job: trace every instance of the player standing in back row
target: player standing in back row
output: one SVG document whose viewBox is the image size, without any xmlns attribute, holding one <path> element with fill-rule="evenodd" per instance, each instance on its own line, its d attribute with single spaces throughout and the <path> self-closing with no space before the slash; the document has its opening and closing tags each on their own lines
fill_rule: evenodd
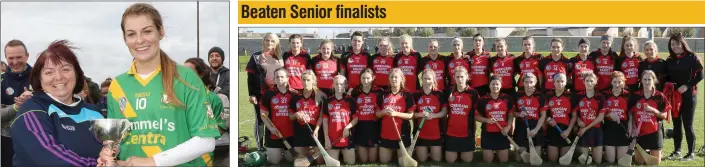
<svg viewBox="0 0 705 167">
<path fill-rule="evenodd" d="M 641 55 L 637 53 L 638 49 L 638 43 L 636 39 L 628 35 L 624 36 L 620 50 L 620 54 L 617 59 L 616 64 L 616 69 L 620 71 L 625 74 L 626 80 L 626 87 L 629 92 L 634 92 L 638 89 L 639 83 L 639 67 L 640 63 L 643 59 Z"/>
<path fill-rule="evenodd" d="M 553 77 L 560 73 L 565 74 L 567 75 L 566 81 L 566 89 L 570 88 L 572 80 L 570 76 L 573 76 L 568 74 L 572 74 L 572 63 L 562 53 L 564 46 L 563 41 L 559 38 L 555 38 L 551 40 L 551 54 L 543 58 L 539 64 L 539 67 L 542 71 L 545 79 L 543 88 L 544 92 L 550 92 L 554 90 L 555 86 Z"/>
<path fill-rule="evenodd" d="M 437 90 L 444 90 L 448 82 L 446 63 L 447 56 L 440 55 L 439 50 L 439 45 L 437 39 L 432 39 L 429 43 L 428 48 L 429 46 L 429 54 L 421 59 L 421 64 L 424 67 L 419 70 L 424 70 L 429 69 L 433 70 L 436 76 L 432 79 L 436 80 L 437 86 Z"/>
<path fill-rule="evenodd" d="M 579 52 L 576 56 L 570 59 L 570 61 L 573 65 L 574 68 L 573 73 L 569 74 L 573 76 L 573 85 L 572 90 L 575 92 L 581 92 L 586 90 L 582 75 L 586 73 L 594 73 L 596 64 L 594 58 L 588 56 L 588 54 L 590 43 L 586 38 L 582 38 L 579 42 L 578 48 Z"/>
<path fill-rule="evenodd" d="M 518 90 L 519 92 L 524 91 L 523 84 L 523 79 L 527 73 L 533 73 L 537 78 L 536 87 L 536 91 L 540 91 L 541 84 L 543 80 L 542 70 L 539 67 L 539 63 L 543 56 L 539 53 L 535 52 L 534 47 L 534 40 L 532 36 L 527 36 L 522 39 L 523 53 L 518 57 L 514 58 L 514 67 L 515 71 L 518 70 L 520 78 L 519 77 Z"/>
<path fill-rule="evenodd" d="M 508 52 L 508 48 L 506 39 L 500 38 L 495 41 L 495 45 L 497 53 L 496 56 L 489 58 L 490 66 L 490 72 L 500 77 L 502 85 L 501 86 L 501 93 L 507 95 L 514 95 L 516 91 L 516 83 L 514 79 L 517 72 L 514 68 L 513 70 L 515 56 Z"/>
<path fill-rule="evenodd" d="M 354 31 L 351 36 L 352 51 L 343 53 L 340 60 L 341 74 L 345 76 L 348 80 L 349 89 L 346 94 L 350 94 L 353 88 L 357 87 L 360 83 L 360 74 L 365 68 L 369 68 L 370 62 L 372 59 L 369 53 L 365 51 L 362 47 L 364 43 L 362 33 L 358 31 Z"/>
<path fill-rule="evenodd" d="M 610 84 L 610 80 L 611 72 L 617 70 L 616 61 L 617 57 L 617 53 L 611 50 L 611 46 L 614 38 L 607 34 L 601 36 L 601 47 L 597 50 L 590 53 L 588 57 L 594 58 L 597 65 L 596 68 L 598 79 L 598 83 L 596 89 L 602 91 L 608 88 Z"/>
<path fill-rule="evenodd" d="M 419 87 L 418 80 L 418 75 L 423 68 L 423 64 L 421 62 L 421 57 L 420 53 L 413 50 L 413 38 L 409 35 L 405 34 L 400 37 L 400 47 L 401 51 L 395 56 L 394 63 L 394 67 L 401 69 L 404 75 L 405 83 L 406 87 L 403 88 L 407 89 L 410 93 L 416 92 Z"/>
<path fill-rule="evenodd" d="M 289 37 L 290 46 L 291 50 L 287 52 L 283 53 L 284 66 L 289 74 L 289 83 L 291 87 L 299 92 L 301 92 L 303 88 L 303 84 L 301 80 L 301 75 L 305 70 L 310 69 L 307 65 L 311 58 L 309 54 L 303 49 L 303 37 L 298 34 L 294 34 Z"/>
<path fill-rule="evenodd" d="M 489 63 L 490 53 L 483 49 L 484 45 L 484 37 L 480 34 L 476 34 L 473 38 L 475 49 L 467 53 L 469 55 L 470 63 L 470 67 L 469 76 L 470 86 L 478 92 L 480 97 L 488 94 L 489 92 L 489 87 L 490 65 Z"/>
</svg>

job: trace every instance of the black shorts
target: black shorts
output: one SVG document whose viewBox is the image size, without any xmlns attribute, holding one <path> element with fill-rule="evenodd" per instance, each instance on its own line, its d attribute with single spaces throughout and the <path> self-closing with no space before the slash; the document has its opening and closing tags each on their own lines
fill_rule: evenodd
<svg viewBox="0 0 705 167">
<path fill-rule="evenodd" d="M 515 120 L 520 121 L 515 123 L 515 128 L 514 132 L 513 139 L 520 147 L 528 147 L 528 140 L 527 135 L 526 126 L 523 120 L 517 119 Z M 539 146 L 543 145 L 544 141 L 544 135 L 543 130 L 539 130 L 535 136 L 532 139 L 534 146 Z M 530 130 L 536 127 L 536 125 L 538 121 L 536 120 L 529 120 L 529 124 Z"/>
<path fill-rule="evenodd" d="M 320 88 L 318 89 L 322 92 L 328 97 L 332 96 L 334 92 L 334 89 L 330 88 Z"/>
<path fill-rule="evenodd" d="M 368 147 L 373 147 L 378 145 L 379 144 L 380 134 L 379 129 L 380 131 L 380 126 L 378 121 L 359 121 L 356 126 L 355 126 L 353 135 L 355 141 L 354 141 L 357 146 Z"/>
<path fill-rule="evenodd" d="M 481 135 L 481 146 L 483 150 L 505 150 L 510 148 L 510 143 L 506 136 L 505 136 L 500 132 L 488 132 L 484 130 L 482 130 Z"/>
<path fill-rule="evenodd" d="M 445 136 L 445 139 L 443 140 L 444 144 L 443 146 L 445 150 L 445 151 L 452 152 L 470 152 L 475 151 L 476 147 L 475 139 L 474 138 L 474 134 L 462 138 L 450 136 Z"/>
<path fill-rule="evenodd" d="M 547 129 L 546 140 L 546 141 L 549 146 L 560 147 L 565 147 L 570 146 L 570 144 L 566 142 L 564 138 L 563 138 L 555 127 L 548 125 Z M 557 124 L 561 129 L 565 131 L 567 129 L 567 125 L 559 124 Z M 571 140 L 575 139 L 571 137 L 573 135 L 569 135 L 569 140 L 570 138 L 571 142 L 575 142 Z"/>
<path fill-rule="evenodd" d="M 434 140 L 428 140 L 419 138 L 416 143 L 416 146 L 442 146 L 443 144 L 443 140 L 441 138 Z"/>
<path fill-rule="evenodd" d="M 602 146 L 603 144 L 603 133 L 602 128 L 597 128 L 593 127 L 585 132 L 580 138 L 579 140 L 578 146 L 583 147 L 595 147 Z"/>
<path fill-rule="evenodd" d="M 264 146 L 267 148 L 274 148 L 287 149 L 285 145 L 284 144 L 282 139 L 272 139 L 268 130 L 267 133 L 265 136 L 265 141 Z M 295 141 L 293 136 L 284 139 L 291 145 Z"/>
<path fill-rule="evenodd" d="M 606 146 L 629 146 L 630 142 L 629 138 L 628 138 L 626 130 L 627 128 L 627 121 L 620 121 L 620 124 L 618 124 L 614 121 L 609 120 L 605 120 L 602 126 L 604 137 L 603 144 Z"/>
<path fill-rule="evenodd" d="M 399 149 L 399 140 L 389 140 L 381 138 L 380 139 L 380 147 L 386 148 L 389 149 Z M 402 141 L 404 145 L 404 147 L 406 147 L 410 146 L 410 138 L 407 136 L 402 136 Z"/>
<path fill-rule="evenodd" d="M 311 135 L 312 133 L 305 124 L 303 125 L 299 124 L 297 120 L 293 123 L 294 125 L 293 129 L 294 131 L 294 138 L 298 140 L 295 140 L 292 146 L 295 147 L 307 147 L 316 146 L 316 144 Z M 320 127 L 318 136 L 319 142 L 323 142 L 325 140 L 321 140 L 325 138 L 323 138 L 324 133 L 323 132 L 323 128 L 321 128 Z M 311 128 L 315 128 L 315 126 L 311 126 Z M 325 143 L 320 143 L 323 144 Z"/>
<path fill-rule="evenodd" d="M 480 97 L 487 95 L 490 92 L 489 85 L 488 83 L 487 85 L 485 85 L 477 87 L 473 87 L 473 89 L 475 89 L 478 93 Z"/>
<path fill-rule="evenodd" d="M 637 142 L 643 149 L 656 150 L 661 150 L 663 147 L 663 138 L 662 131 L 660 130 L 656 130 L 658 131 L 650 134 L 648 134 L 637 137 Z"/>
</svg>

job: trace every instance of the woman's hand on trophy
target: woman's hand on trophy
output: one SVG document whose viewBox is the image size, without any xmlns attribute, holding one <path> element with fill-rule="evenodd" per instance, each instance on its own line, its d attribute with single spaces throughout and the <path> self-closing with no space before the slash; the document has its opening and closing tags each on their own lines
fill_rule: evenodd
<svg viewBox="0 0 705 167">
<path fill-rule="evenodd" d="M 156 166 L 156 163 L 154 159 L 152 158 L 148 158 L 132 156 L 125 161 L 125 164 L 123 164 L 119 163 L 120 166 Z"/>
</svg>

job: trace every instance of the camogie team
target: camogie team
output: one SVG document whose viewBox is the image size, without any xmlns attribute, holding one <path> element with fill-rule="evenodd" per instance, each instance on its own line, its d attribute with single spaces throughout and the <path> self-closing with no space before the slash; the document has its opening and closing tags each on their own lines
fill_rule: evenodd
<svg viewBox="0 0 705 167">
<path fill-rule="evenodd" d="M 474 50 L 464 53 L 462 39 L 452 39 L 452 51 L 450 55 L 439 55 L 439 41 L 431 40 L 428 45 L 428 55 L 422 55 L 412 48 L 412 37 L 407 35 L 400 36 L 399 53 L 394 53 L 390 38 L 379 38 L 374 56 L 363 50 L 363 35 L 358 31 L 351 36 L 352 50 L 338 57 L 333 55 L 334 42 L 324 39 L 318 47 L 318 54 L 313 57 L 303 49 L 303 38 L 297 34 L 289 36 L 290 50 L 281 54 L 277 35 L 268 33 L 263 40 L 263 50 L 253 54 L 247 66 L 250 102 L 255 105 L 258 117 L 256 135 L 260 135 L 259 124 L 266 126 L 264 139 L 257 139 L 258 145 L 266 148 L 268 163 L 279 164 L 282 159 L 293 160 L 289 146 L 299 155 L 313 155 L 319 152 L 314 137 L 324 146 L 330 156 L 347 164 L 379 162 L 388 163 L 403 155 L 399 142 L 408 148 L 415 140 L 414 158 L 419 161 L 471 162 L 478 145 L 481 149 L 484 162 L 492 163 L 496 157 L 500 163 L 509 161 L 512 139 L 518 146 L 512 154 L 520 162 L 520 150 L 528 150 L 530 137 L 540 156 L 545 145 L 548 159 L 554 162 L 567 153 L 573 142 L 577 142 L 580 153 L 591 153 L 593 163 L 614 163 L 618 159 L 627 155 L 632 139 L 660 161 L 663 144 L 663 121 L 673 117 L 676 123 L 683 123 L 688 141 L 694 141 L 692 122 L 697 88 L 696 84 L 703 79 L 703 65 L 681 35 L 669 38 L 668 56 L 665 60 L 659 57 L 656 44 L 651 40 L 643 44 L 643 56 L 638 51 L 638 40 L 630 36 L 624 36 L 619 52 L 611 51 L 612 37 L 602 35 L 600 47 L 595 51 L 589 51 L 590 43 L 587 39 L 581 39 L 578 46 L 579 54 L 569 59 L 563 54 L 564 42 L 558 37 L 550 41 L 550 55 L 542 55 L 534 51 L 534 40 L 530 35 L 522 39 L 523 53 L 516 56 L 508 52 L 507 39 L 494 40 L 497 54 L 493 55 L 483 48 L 485 41 L 480 34 L 473 36 Z M 643 155 L 636 152 L 635 161 L 644 164 Z M 480 123 L 479 140 L 476 132 L 476 122 Z M 677 95 L 682 101 L 672 100 Z M 692 160 L 691 143 L 688 143 Z"/>
</svg>

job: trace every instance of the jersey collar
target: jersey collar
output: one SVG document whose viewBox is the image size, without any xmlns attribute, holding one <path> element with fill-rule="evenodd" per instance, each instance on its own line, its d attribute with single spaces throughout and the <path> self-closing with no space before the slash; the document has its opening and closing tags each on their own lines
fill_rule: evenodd
<svg viewBox="0 0 705 167">
<path fill-rule="evenodd" d="M 161 63 L 157 68 L 155 72 L 154 72 L 149 76 L 145 79 L 144 79 L 138 75 L 134 75 L 137 74 L 136 69 L 136 61 L 133 61 L 130 68 L 127 73 L 129 75 L 133 75 L 136 80 L 143 86 L 146 86 L 157 74 L 161 72 Z"/>
</svg>

